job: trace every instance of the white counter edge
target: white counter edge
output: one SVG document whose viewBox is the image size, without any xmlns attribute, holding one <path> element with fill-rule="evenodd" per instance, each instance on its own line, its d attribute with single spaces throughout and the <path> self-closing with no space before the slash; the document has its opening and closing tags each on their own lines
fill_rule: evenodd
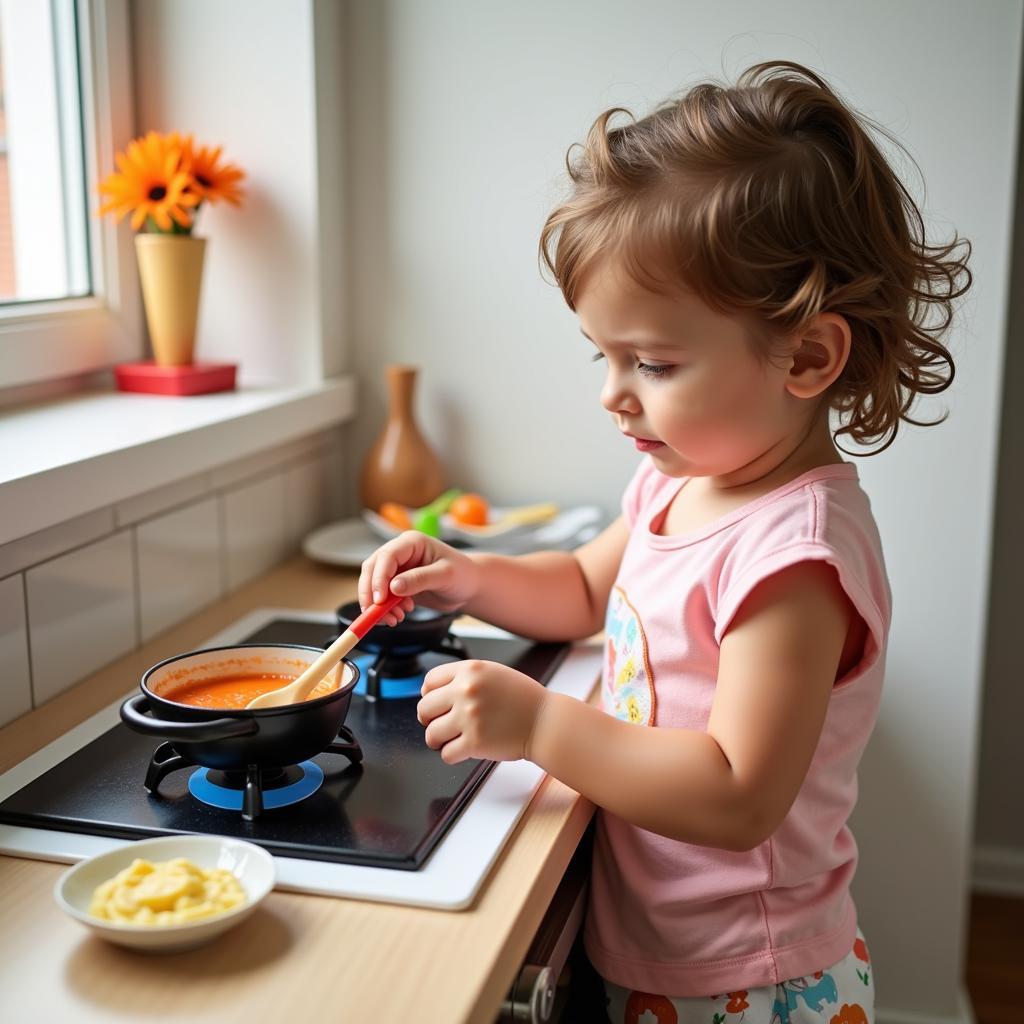
<svg viewBox="0 0 1024 1024">
<path fill-rule="evenodd" d="M 120 393 L 115 391 L 92 392 L 4 412 L 0 418 L 0 545 L 160 486 L 352 419 L 357 405 L 354 378 L 342 376 L 311 385 L 279 389 L 251 389 L 185 398 Z"/>
</svg>

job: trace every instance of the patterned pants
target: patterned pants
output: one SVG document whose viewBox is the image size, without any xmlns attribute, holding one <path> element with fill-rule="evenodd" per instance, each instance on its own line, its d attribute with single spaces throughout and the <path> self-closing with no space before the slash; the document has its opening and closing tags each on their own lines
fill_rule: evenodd
<svg viewBox="0 0 1024 1024">
<path fill-rule="evenodd" d="M 604 981 L 608 1017 L 612 1024 L 765 1024 L 874 1024 L 874 985 L 867 945 L 859 929 L 853 948 L 841 961 L 821 972 L 774 985 L 708 997 L 690 997 L 676 998 L 634 991 Z"/>
</svg>

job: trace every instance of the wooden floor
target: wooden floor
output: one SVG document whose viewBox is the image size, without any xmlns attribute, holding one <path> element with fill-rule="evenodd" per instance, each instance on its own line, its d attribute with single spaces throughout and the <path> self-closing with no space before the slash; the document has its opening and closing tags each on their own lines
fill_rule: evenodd
<svg viewBox="0 0 1024 1024">
<path fill-rule="evenodd" d="M 971 904 L 968 950 L 967 984 L 978 1024 L 1022 1024 L 1024 1020 L 1024 898 L 1012 898 L 973 894 Z"/>
</svg>

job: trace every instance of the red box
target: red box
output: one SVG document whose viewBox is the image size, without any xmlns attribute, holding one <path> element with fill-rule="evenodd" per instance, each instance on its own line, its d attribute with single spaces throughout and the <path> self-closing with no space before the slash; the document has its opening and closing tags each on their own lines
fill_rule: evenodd
<svg viewBox="0 0 1024 1024">
<path fill-rule="evenodd" d="M 229 363 L 197 363 L 180 366 L 162 367 L 151 361 L 115 365 L 114 369 L 117 386 L 120 391 L 180 396 L 194 395 L 235 389 L 237 364 Z"/>
</svg>

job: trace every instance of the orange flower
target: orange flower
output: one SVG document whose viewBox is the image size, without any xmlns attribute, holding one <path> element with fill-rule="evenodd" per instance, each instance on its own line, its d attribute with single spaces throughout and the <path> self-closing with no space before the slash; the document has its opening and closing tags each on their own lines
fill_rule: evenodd
<svg viewBox="0 0 1024 1024">
<path fill-rule="evenodd" d="M 870 963 L 869 953 L 865 941 L 859 937 L 855 942 L 852 950 L 858 959 L 866 963 Z"/>
<path fill-rule="evenodd" d="M 127 213 L 132 212 L 131 225 L 133 230 L 139 230 L 150 217 L 161 231 L 170 232 L 173 227 L 172 221 L 187 229 L 192 227 L 192 216 L 189 209 L 198 205 L 200 198 L 188 191 L 190 176 L 181 167 L 182 149 L 176 135 L 165 137 L 151 130 L 145 137 L 131 141 L 125 154 L 118 153 L 115 159 L 120 172 L 109 175 L 99 186 L 99 191 L 111 199 L 100 208 L 99 214 L 114 212 L 119 222 Z"/>
<path fill-rule="evenodd" d="M 207 200 L 214 203 L 222 199 L 236 206 L 240 205 L 242 194 L 238 184 L 244 176 L 244 172 L 234 164 L 220 164 L 222 147 L 194 147 L 192 136 L 187 136 L 183 143 L 183 165 L 187 167 L 192 179 L 189 189 L 199 197 L 200 201 Z"/>
<path fill-rule="evenodd" d="M 868 1024 L 866 1013 L 859 1004 L 844 1004 L 839 1013 L 833 1016 L 830 1021 L 830 1024 Z"/>
<path fill-rule="evenodd" d="M 728 1013 L 739 1013 L 750 1007 L 746 999 L 748 992 L 744 990 L 728 994 L 730 1002 L 725 1006 Z"/>
</svg>

